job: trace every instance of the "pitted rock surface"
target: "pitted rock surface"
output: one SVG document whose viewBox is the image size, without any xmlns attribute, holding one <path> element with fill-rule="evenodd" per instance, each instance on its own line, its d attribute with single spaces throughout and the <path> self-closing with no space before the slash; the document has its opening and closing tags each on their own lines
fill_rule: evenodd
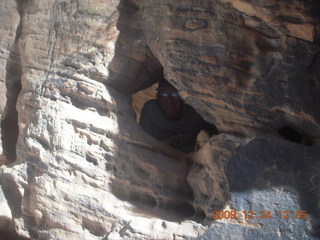
<svg viewBox="0 0 320 240">
<path fill-rule="evenodd" d="M 320 184 L 319 173 L 320 115 L 318 106 L 320 101 L 320 47 L 319 2 L 308 0 L 255 1 L 243 0 L 161 0 L 76 0 L 72 1 L 52 0 L 3 0 L 0 4 L 0 118 L 0 235 L 12 239 L 238 239 L 318 239 L 320 235 L 319 220 Z M 212 137 L 197 151 L 181 158 L 172 158 L 154 150 L 159 143 L 142 131 L 136 119 L 144 102 L 154 95 L 155 83 L 164 76 L 177 88 L 184 101 L 194 107 L 205 120 L 216 125 L 221 134 Z M 273 219 L 246 219 L 242 211 L 271 211 Z M 276 214 L 280 211 L 307 211 L 307 219 L 285 219 Z M 237 211 L 237 219 L 212 219 L 212 211 Z M 192 164 L 184 163 L 184 158 L 193 160 Z"/>
</svg>

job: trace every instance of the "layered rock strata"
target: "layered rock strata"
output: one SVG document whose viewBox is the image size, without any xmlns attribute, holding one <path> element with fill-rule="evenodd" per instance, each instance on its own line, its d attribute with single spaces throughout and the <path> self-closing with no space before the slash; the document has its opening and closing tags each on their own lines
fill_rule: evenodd
<svg viewBox="0 0 320 240">
<path fill-rule="evenodd" d="M 30 239 L 290 239 L 318 239 L 319 235 L 319 153 L 320 117 L 318 105 L 320 93 L 319 46 L 320 41 L 319 4 L 314 1 L 246 1 L 238 0 L 194 1 L 116 0 L 112 1 L 90 0 L 63 1 L 59 0 L 22 1 L 6 0 L 0 4 L 1 57 L 0 84 L 1 143 L 0 194 L 0 234 Z M 134 98 L 137 112 L 132 109 L 132 95 L 151 86 L 163 76 L 175 85 L 184 101 L 194 107 L 207 121 L 215 124 L 221 133 L 213 137 L 196 152 L 175 160 L 154 150 L 159 143 L 143 132 L 136 122 L 136 117 L 150 89 Z M 213 210 L 225 212 L 236 211 L 236 218 L 211 220 Z M 261 218 L 261 211 L 270 212 L 271 217 Z M 254 213 L 253 220 L 244 215 L 244 211 Z M 306 210 L 307 219 L 295 214 Z M 279 214 L 290 211 L 290 220 Z M 184 158 L 192 159 L 194 163 L 189 165 L 184 162 Z"/>
</svg>

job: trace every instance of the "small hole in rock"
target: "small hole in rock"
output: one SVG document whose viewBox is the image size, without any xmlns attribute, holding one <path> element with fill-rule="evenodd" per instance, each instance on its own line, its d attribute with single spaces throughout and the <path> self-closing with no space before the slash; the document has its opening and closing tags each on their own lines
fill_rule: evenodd
<svg viewBox="0 0 320 240">
<path fill-rule="evenodd" d="M 196 214 L 193 218 L 195 221 L 201 223 L 205 220 L 206 216 L 205 212 L 201 209 L 199 210 L 198 210 Z"/>
<path fill-rule="evenodd" d="M 303 136 L 298 132 L 296 130 L 289 126 L 286 126 L 279 129 L 278 132 L 282 137 L 292 142 L 298 143 L 302 143 L 303 139 Z"/>
<path fill-rule="evenodd" d="M 184 202 L 169 202 L 165 204 L 165 208 L 173 212 L 178 216 L 184 218 L 190 218 L 194 216 L 196 212 L 192 205 L 190 203 Z"/>
<path fill-rule="evenodd" d="M 148 179 L 150 174 L 146 171 L 140 168 L 136 168 L 135 171 L 137 175 L 145 179 Z"/>
<path fill-rule="evenodd" d="M 97 159 L 96 159 L 88 154 L 86 156 L 86 160 L 91 163 L 95 165 L 96 167 L 98 164 Z"/>
<path fill-rule="evenodd" d="M 107 231 L 106 230 L 101 223 L 97 222 L 87 219 L 83 219 L 82 224 L 82 226 L 85 230 L 86 229 L 92 234 L 98 237 L 101 237 L 105 235 Z"/>
</svg>

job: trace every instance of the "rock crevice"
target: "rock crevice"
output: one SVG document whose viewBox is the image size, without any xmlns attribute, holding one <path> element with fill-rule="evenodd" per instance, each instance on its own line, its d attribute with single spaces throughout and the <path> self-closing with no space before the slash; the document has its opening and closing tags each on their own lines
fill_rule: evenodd
<svg viewBox="0 0 320 240">
<path fill-rule="evenodd" d="M 18 41 L 21 35 L 21 21 L 20 21 L 22 13 L 22 1 L 16 1 L 16 6 L 14 6 L 17 14 L 18 20 L 13 27 L 16 27 L 16 29 L 12 29 L 12 32 L 8 34 L 13 37 L 7 44 L 12 44 L 7 50 L 9 51 L 7 56 L 4 72 L 6 74 L 4 79 L 6 92 L 4 97 L 5 103 L 1 112 L 1 136 L 2 150 L 0 158 L 3 160 L 2 164 L 10 162 L 15 161 L 16 157 L 16 145 L 19 131 L 18 126 L 18 115 L 16 109 L 16 105 L 18 96 L 21 90 L 21 79 L 22 69 L 20 57 L 20 53 L 18 47 Z"/>
</svg>

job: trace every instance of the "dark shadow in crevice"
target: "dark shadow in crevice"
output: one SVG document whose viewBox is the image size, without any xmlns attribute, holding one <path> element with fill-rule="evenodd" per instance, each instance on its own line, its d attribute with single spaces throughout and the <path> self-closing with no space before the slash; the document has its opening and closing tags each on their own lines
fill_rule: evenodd
<svg viewBox="0 0 320 240">
<path fill-rule="evenodd" d="M 131 186 L 127 186 L 119 179 L 113 182 L 112 186 L 112 190 L 113 194 L 123 201 L 127 201 L 134 205 L 137 209 L 137 213 L 146 217 L 152 216 L 160 218 L 164 220 L 178 222 L 182 221 L 186 219 L 194 219 L 196 212 L 192 205 L 189 197 L 187 198 L 180 195 L 176 192 L 172 191 L 168 195 L 159 193 L 155 194 L 156 191 L 153 192 L 154 189 L 149 189 L 149 191 L 144 191 L 146 187 L 142 188 L 142 189 L 133 185 Z"/>
<path fill-rule="evenodd" d="M 16 232 L 12 231 L 0 231 L 0 240 L 31 240 L 31 238 L 26 238 L 18 235 Z"/>
<path fill-rule="evenodd" d="M 160 62 L 154 56 L 149 48 L 146 44 L 144 38 L 144 34 L 139 23 L 141 17 L 138 13 L 141 7 L 137 5 L 134 0 L 121 0 L 118 7 L 120 15 L 117 22 L 117 28 L 120 32 L 116 44 L 115 55 L 109 66 L 109 70 L 110 76 L 108 80 L 107 85 L 117 91 L 128 96 L 130 96 L 135 93 L 150 86 L 163 78 L 163 68 Z M 119 72 L 119 68 L 124 62 L 127 64 Z M 137 46 L 138 42 L 142 45 Z"/>
<path fill-rule="evenodd" d="M 285 127 L 281 127 L 278 131 L 278 134 L 285 139 L 295 143 L 302 144 L 307 146 L 311 146 L 313 145 L 313 141 L 309 139 L 292 127 L 290 126 L 283 126 Z"/>
<path fill-rule="evenodd" d="M 301 143 L 303 139 L 303 136 L 294 129 L 293 128 L 288 126 L 284 126 L 278 130 L 278 133 L 284 138 L 290 141 L 297 143 Z"/>
<path fill-rule="evenodd" d="M 164 71 L 163 67 L 159 61 L 153 56 L 150 50 L 147 53 L 147 58 L 145 62 L 143 63 L 143 67 L 141 67 L 139 71 L 136 79 L 138 84 L 133 89 L 133 90 L 132 94 L 145 89 L 160 81 L 160 80 L 164 78 L 164 76 L 163 71 Z"/>
<path fill-rule="evenodd" d="M 21 204 L 22 202 L 22 197 L 17 185 L 16 184 L 15 182 L 7 180 L 8 179 L 3 178 L 2 180 L 1 178 L 1 186 L 5 197 L 7 201 L 10 208 L 11 212 L 13 218 L 17 218 L 21 216 L 22 214 Z"/>
<path fill-rule="evenodd" d="M 7 159 L 11 162 L 16 161 L 16 145 L 18 137 L 19 132 L 18 123 L 18 113 L 16 108 L 17 100 L 19 94 L 22 88 L 21 83 L 21 77 L 22 71 L 20 55 L 18 48 L 18 41 L 21 35 L 21 21 L 16 31 L 16 36 L 15 41 L 12 47 L 7 61 L 6 72 L 6 88 L 7 90 L 6 95 L 7 99 L 6 104 L 1 122 L 1 137 L 3 150 L 3 154 L 6 155 Z M 16 0 L 20 17 L 22 17 L 22 0 Z"/>
<path fill-rule="evenodd" d="M 89 219 L 83 218 L 82 221 L 82 227 L 87 230 L 92 234 L 96 236 L 101 238 L 101 237 L 105 236 L 107 232 L 102 223 L 96 222 L 93 221 Z"/>
</svg>

